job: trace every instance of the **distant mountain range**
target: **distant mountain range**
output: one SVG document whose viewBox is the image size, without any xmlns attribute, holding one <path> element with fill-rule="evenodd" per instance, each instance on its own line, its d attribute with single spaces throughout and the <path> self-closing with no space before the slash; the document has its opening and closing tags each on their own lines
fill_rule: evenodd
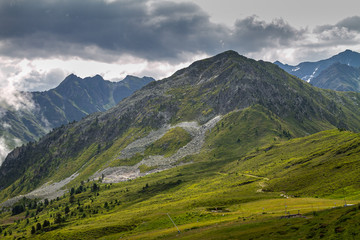
<svg viewBox="0 0 360 240">
<path fill-rule="evenodd" d="M 17 111 L 6 109 L 3 110 L 0 127 L 0 136 L 4 138 L 7 149 L 11 149 L 20 144 L 35 140 L 44 135 L 53 128 L 70 122 L 79 120 L 91 113 L 100 111 L 104 111 L 114 106 L 124 98 L 127 97 L 137 90 L 155 80 L 150 77 L 139 78 L 134 76 L 128 76 L 120 82 L 113 82 L 105 80 L 99 75 L 93 77 L 81 78 L 72 74 L 67 77 L 55 88 L 47 91 L 39 92 L 31 92 L 27 94 L 33 101 L 35 105 L 35 110 L 25 110 Z"/>
<path fill-rule="evenodd" d="M 360 66 L 360 53 L 355 52 L 350 50 L 346 50 L 328 59 L 321 60 L 316 62 L 303 62 L 295 66 L 284 64 L 278 61 L 274 63 L 279 66 L 279 67 L 291 74 L 298 77 L 303 80 L 309 82 L 313 85 L 318 87 L 323 88 L 342 91 L 360 91 L 359 87 L 358 89 L 360 75 L 357 73 Z M 347 70 L 351 72 L 344 71 L 345 67 L 346 66 L 340 67 L 339 63 L 348 66 Z"/>
</svg>

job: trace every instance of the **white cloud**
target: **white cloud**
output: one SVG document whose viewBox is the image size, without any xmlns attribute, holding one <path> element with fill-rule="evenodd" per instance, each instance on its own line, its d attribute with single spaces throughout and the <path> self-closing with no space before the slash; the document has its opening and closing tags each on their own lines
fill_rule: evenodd
<svg viewBox="0 0 360 240">
<path fill-rule="evenodd" d="M 1 166 L 8 153 L 10 152 L 10 150 L 7 145 L 4 137 L 1 136 L 0 139 L 0 166 Z"/>
<path fill-rule="evenodd" d="M 1 87 L 0 104 L 0 108 L 4 111 L 10 109 L 18 111 L 19 110 L 30 110 L 34 109 L 35 106 L 31 97 L 28 93 L 17 91 L 15 87 L 13 85 L 9 84 Z"/>
<path fill-rule="evenodd" d="M 4 110 L 10 109 L 17 110 L 32 109 L 35 107 L 33 102 L 30 96 L 26 93 L 18 91 L 19 86 L 23 80 L 24 73 L 25 75 L 27 70 L 20 65 L 16 67 L 12 63 L 14 62 L 8 59 L 3 59 L 5 60 L 0 59 L 0 63 L 3 67 L 0 73 L 0 87 L 1 91 L 0 98 L 0 108 Z"/>
<path fill-rule="evenodd" d="M 86 60 L 78 57 L 58 58 L 53 58 L 47 59 L 43 58 L 33 59 L 32 61 L 25 59 L 17 59 L 11 60 L 0 57 L 0 64 L 6 67 L 0 69 L 0 73 L 2 80 L 0 85 L 7 93 L 0 98 L 0 103 L 7 101 L 1 105 L 15 105 L 17 110 L 23 107 L 31 107 L 31 101 L 22 92 L 21 94 L 15 90 L 34 91 L 41 91 L 50 89 L 55 87 L 68 75 L 73 73 L 82 78 L 98 74 L 107 80 L 117 80 L 125 78 L 126 75 L 145 76 L 150 76 L 159 79 L 167 77 L 179 69 L 187 66 L 194 61 L 209 56 L 206 54 L 199 52 L 194 54 L 185 53 L 180 57 L 187 60 L 173 63 L 163 60 L 153 61 L 138 57 L 129 55 L 124 55 L 118 56 L 117 60 L 109 63 L 100 61 L 90 60 Z M 25 106 L 24 103 L 30 103 Z"/>
<path fill-rule="evenodd" d="M 12 150 L 12 148 L 8 146 L 11 145 L 16 147 L 21 146 L 22 142 L 20 139 L 16 138 L 9 138 L 6 136 L 0 136 L 0 166 L 1 166 L 7 156 Z"/>
</svg>

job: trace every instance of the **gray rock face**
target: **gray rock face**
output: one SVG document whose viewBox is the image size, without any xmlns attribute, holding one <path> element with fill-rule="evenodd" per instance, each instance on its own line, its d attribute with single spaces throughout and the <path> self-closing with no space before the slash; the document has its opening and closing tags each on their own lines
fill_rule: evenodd
<svg viewBox="0 0 360 240">
<path fill-rule="evenodd" d="M 55 199 L 64 195 L 67 191 L 67 189 L 63 189 L 63 187 L 77 177 L 78 173 L 76 173 L 71 176 L 59 182 L 51 183 L 47 183 L 31 192 L 24 195 L 20 195 L 16 197 L 9 199 L 6 201 L 0 204 L 0 207 L 9 207 L 20 200 L 24 197 L 31 199 L 46 199 L 50 200 Z"/>
<path fill-rule="evenodd" d="M 113 183 L 132 179 L 152 173 L 168 169 L 183 164 L 178 162 L 178 161 L 189 155 L 199 153 L 204 143 L 205 136 L 206 132 L 210 130 L 215 126 L 217 122 L 221 120 L 221 116 L 217 116 L 201 126 L 196 122 L 183 122 L 173 126 L 167 125 L 155 131 L 153 131 L 147 136 L 137 140 L 128 145 L 127 147 L 122 150 L 118 159 L 123 159 L 130 158 L 137 153 L 143 153 L 147 146 L 164 136 L 166 132 L 172 128 L 179 127 L 183 128 L 191 134 L 193 138 L 189 143 L 181 148 L 170 157 L 166 157 L 159 155 L 146 157 L 134 166 L 130 166 L 110 167 L 98 172 L 92 176 L 92 179 L 96 179 L 104 175 L 104 182 L 109 183 Z M 156 168 L 152 170 L 144 173 L 140 173 L 139 166 L 144 165 Z"/>
</svg>

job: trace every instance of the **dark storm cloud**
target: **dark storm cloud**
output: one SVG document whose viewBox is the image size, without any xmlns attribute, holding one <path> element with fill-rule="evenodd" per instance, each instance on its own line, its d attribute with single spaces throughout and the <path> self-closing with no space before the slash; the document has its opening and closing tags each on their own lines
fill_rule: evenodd
<svg viewBox="0 0 360 240">
<path fill-rule="evenodd" d="M 123 53 L 153 61 L 180 62 L 186 60 L 189 54 L 204 53 L 210 55 L 229 49 L 233 49 L 243 54 L 255 53 L 271 49 L 306 47 L 310 48 L 340 44 L 355 45 L 360 31 L 360 17 L 356 16 L 345 19 L 334 25 L 327 25 L 316 27 L 312 33 L 305 29 L 296 29 L 280 18 L 267 23 L 254 16 L 237 20 L 232 28 L 211 22 L 209 15 L 202 10 L 198 5 L 188 2 L 178 3 L 168 1 L 132 0 L 120 0 L 116 1 L 94 0 L 79 1 L 69 0 L 10 0 L 0 2 L 0 55 L 5 56 L 22 58 L 76 57 L 106 62 L 115 62 Z"/>
<path fill-rule="evenodd" d="M 65 0 L 61 1 L 51 0 L 19 0 L 15 1 L 1 1 L 0 6 L 0 54 L 15 57 L 29 57 L 77 56 L 87 59 L 94 59 L 104 61 L 114 61 L 119 54 L 128 54 L 152 60 L 157 59 L 178 61 L 185 53 L 201 53 L 213 54 L 228 49 L 239 50 L 243 53 L 255 51 L 259 48 L 287 45 L 291 42 L 300 38 L 304 30 L 296 30 L 280 19 L 268 23 L 259 20 L 253 16 L 236 22 L 234 29 L 213 23 L 209 20 L 209 16 L 196 5 L 191 3 L 158 2 L 154 1 L 150 3 L 146 0 L 123 0 L 109 3 L 101 0 L 91 0 L 83 1 Z"/>
<path fill-rule="evenodd" d="M 246 51 L 250 52 L 257 51 L 262 48 L 266 47 L 287 46 L 293 42 L 301 39 L 306 30 L 298 30 L 292 27 L 282 19 L 276 19 L 269 23 L 259 20 L 256 16 L 252 16 L 241 20 L 237 20 L 235 24 L 235 30 L 233 36 L 233 44 L 238 43 L 239 47 Z"/>
<path fill-rule="evenodd" d="M 131 54 L 150 59 L 161 58 L 176 58 L 184 52 L 205 51 L 220 48 L 219 39 L 227 30 L 218 25 L 210 23 L 209 18 L 198 6 L 190 3 L 176 3 L 166 2 L 152 4 L 150 9 L 147 1 L 118 1 L 109 3 L 99 0 L 75 1 L 71 0 L 59 1 L 38 0 L 30 1 L 2 1 L 0 5 L 0 39 L 5 47 L 0 50 L 2 54 L 10 56 L 32 55 L 44 57 L 50 55 L 80 55 L 86 58 L 92 58 L 91 54 L 98 55 L 97 51 L 91 53 L 91 49 L 101 49 L 106 56 L 106 51 Z M 92 56 L 97 58 L 102 56 Z"/>
</svg>

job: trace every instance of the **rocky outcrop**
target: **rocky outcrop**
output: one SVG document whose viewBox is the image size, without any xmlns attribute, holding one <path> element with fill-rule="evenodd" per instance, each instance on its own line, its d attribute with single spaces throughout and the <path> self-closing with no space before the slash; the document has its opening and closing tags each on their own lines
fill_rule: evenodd
<svg viewBox="0 0 360 240">
<path fill-rule="evenodd" d="M 179 127 L 183 128 L 191 134 L 193 138 L 190 142 L 178 150 L 176 153 L 169 157 L 165 157 L 160 155 L 152 156 L 147 156 L 138 163 L 133 166 L 110 167 L 98 172 L 92 176 L 92 179 L 96 179 L 104 176 L 103 181 L 107 183 L 113 183 L 132 179 L 152 173 L 168 169 L 182 164 L 180 160 L 187 156 L 199 153 L 204 143 L 206 132 L 210 130 L 215 126 L 217 122 L 221 120 L 221 116 L 217 116 L 201 126 L 196 122 L 183 122 L 173 126 L 167 125 L 155 131 L 153 131 L 147 136 L 137 140 L 128 145 L 127 147 L 122 150 L 118 159 L 123 159 L 130 158 L 137 153 L 143 153 L 146 147 L 162 137 L 166 132 L 172 128 Z M 139 168 L 141 165 L 145 165 L 154 168 L 147 172 L 140 172 Z"/>
</svg>

